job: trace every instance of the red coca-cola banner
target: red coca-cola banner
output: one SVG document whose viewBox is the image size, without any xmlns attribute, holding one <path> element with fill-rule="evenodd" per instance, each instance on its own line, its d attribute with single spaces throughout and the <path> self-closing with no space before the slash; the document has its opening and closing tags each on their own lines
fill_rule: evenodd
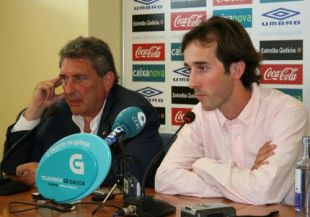
<svg viewBox="0 0 310 217">
<path fill-rule="evenodd" d="M 206 11 L 195 11 L 193 12 L 183 12 L 171 13 L 171 30 L 174 31 L 189 30 L 193 28 L 193 27 L 197 25 L 201 22 L 205 20 L 207 16 Z"/>
<path fill-rule="evenodd" d="M 165 59 L 165 44 L 163 43 L 154 43 L 150 44 L 132 44 L 132 57 L 133 61 L 164 61 Z"/>
<path fill-rule="evenodd" d="M 260 73 L 262 77 L 261 83 L 270 84 L 303 84 L 303 66 L 300 64 L 262 64 L 260 67 Z"/>
<path fill-rule="evenodd" d="M 183 121 L 183 118 L 186 113 L 192 110 L 189 108 L 172 108 L 172 125 L 182 125 Z"/>
</svg>

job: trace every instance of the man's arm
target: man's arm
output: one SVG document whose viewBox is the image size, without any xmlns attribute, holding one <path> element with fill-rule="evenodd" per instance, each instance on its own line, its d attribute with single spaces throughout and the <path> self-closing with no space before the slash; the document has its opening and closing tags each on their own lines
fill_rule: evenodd
<svg viewBox="0 0 310 217">
<path fill-rule="evenodd" d="M 35 87 L 33 95 L 26 109 L 21 112 L 18 116 L 17 121 L 17 126 L 13 125 L 8 128 L 6 136 L 6 140 L 4 146 L 4 152 L 2 166 L 3 171 L 11 175 L 15 175 L 15 170 L 18 165 L 31 161 L 30 157 L 32 152 L 32 148 L 35 134 L 35 127 L 40 120 L 42 115 L 45 115 L 46 108 L 52 105 L 61 100 L 65 96 L 62 94 L 55 94 L 55 88 L 61 85 L 61 79 L 57 77 L 47 81 L 41 82 Z M 32 123 L 30 127 L 21 126 L 24 122 Z M 6 157 L 6 153 L 9 151 L 10 152 Z"/>
<path fill-rule="evenodd" d="M 195 139 L 196 135 L 192 137 L 193 141 L 186 140 L 186 132 L 183 138 L 179 138 L 169 151 L 163 163 L 157 172 L 156 179 L 156 190 L 163 193 L 174 194 L 183 194 L 195 196 L 206 197 L 222 196 L 237 202 L 255 204 L 277 203 L 282 201 L 286 195 L 293 186 L 294 180 L 294 170 L 295 162 L 300 152 L 300 141 L 302 137 L 306 132 L 308 124 L 307 110 L 303 107 L 295 107 L 285 111 L 285 113 L 277 115 L 273 121 L 277 122 L 268 132 L 272 142 L 277 145 L 275 154 L 268 158 L 268 164 L 263 164 L 257 169 L 251 170 L 251 168 L 239 168 L 232 162 L 225 160 L 219 160 L 208 158 L 204 155 L 203 146 L 197 145 L 194 151 L 190 143 L 199 144 L 199 139 Z"/>
</svg>

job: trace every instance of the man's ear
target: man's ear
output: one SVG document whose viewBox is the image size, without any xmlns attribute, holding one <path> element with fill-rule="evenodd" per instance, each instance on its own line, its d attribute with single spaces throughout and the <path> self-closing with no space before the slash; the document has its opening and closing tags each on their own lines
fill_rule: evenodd
<svg viewBox="0 0 310 217">
<path fill-rule="evenodd" d="M 232 76 L 236 79 L 240 79 L 244 72 L 245 68 L 245 62 L 243 61 L 239 61 L 237 62 L 233 62 L 230 66 L 230 71 Z"/>
<path fill-rule="evenodd" d="M 110 91 L 110 90 L 112 87 L 116 78 L 115 79 L 115 75 L 112 71 L 108 71 L 103 77 L 104 87 L 106 91 Z"/>
</svg>

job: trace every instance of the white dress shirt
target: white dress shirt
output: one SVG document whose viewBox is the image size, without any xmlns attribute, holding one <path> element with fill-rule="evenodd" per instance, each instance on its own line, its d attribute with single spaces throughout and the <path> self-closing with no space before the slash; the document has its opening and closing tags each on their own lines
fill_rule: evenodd
<svg viewBox="0 0 310 217">
<path fill-rule="evenodd" d="M 199 102 L 192 110 L 197 116 L 194 122 L 185 126 L 180 132 L 177 139 L 171 147 L 157 171 L 155 179 L 155 190 L 159 193 L 188 195 L 202 197 L 224 197 L 240 203 L 257 204 L 266 204 L 283 202 L 290 204 L 294 203 L 294 173 L 295 163 L 299 156 L 301 149 L 301 140 L 308 130 L 308 112 L 305 106 L 297 100 L 277 90 L 264 89 L 253 83 L 251 99 L 238 117 L 233 120 L 227 120 L 219 110 L 205 111 Z M 257 169 L 251 170 L 259 150 L 265 142 L 270 140 L 276 145 L 275 154 L 267 159 L 269 163 L 261 166 Z"/>
<path fill-rule="evenodd" d="M 37 126 L 39 124 L 40 120 L 41 119 L 32 120 L 30 121 L 25 118 L 23 113 L 13 127 L 11 131 L 12 132 L 20 131 L 25 130 L 31 130 Z M 96 116 L 90 123 L 91 134 L 97 134 L 99 127 L 100 121 L 105 104 L 106 101 L 104 101 L 103 105 L 100 111 Z M 84 126 L 85 124 L 83 116 L 77 115 L 72 115 L 72 119 L 74 123 L 78 126 L 81 132 L 84 132 Z"/>
</svg>

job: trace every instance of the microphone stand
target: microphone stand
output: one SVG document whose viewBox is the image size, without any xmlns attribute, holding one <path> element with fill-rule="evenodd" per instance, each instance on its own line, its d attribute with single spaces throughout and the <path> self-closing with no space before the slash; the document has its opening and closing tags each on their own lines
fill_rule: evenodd
<svg viewBox="0 0 310 217">
<path fill-rule="evenodd" d="M 153 158 L 146 168 L 143 178 L 141 188 L 141 196 L 134 195 L 132 196 L 124 195 L 124 206 L 127 206 L 127 210 L 132 212 L 128 214 L 134 215 L 138 214 L 138 216 L 143 217 L 162 217 L 175 212 L 176 208 L 167 202 L 155 199 L 151 196 L 145 195 L 145 190 L 146 180 L 151 170 L 156 164 L 159 159 L 165 154 L 166 150 L 166 146 L 170 146 L 175 139 L 180 130 L 186 125 L 184 124 L 192 123 L 195 119 L 195 113 L 191 112 L 186 113 L 183 119 L 183 123 L 179 128 L 162 148 Z M 129 178 L 133 178 L 132 183 L 135 183 L 134 180 L 135 177 L 130 177 L 130 173 Z M 138 183 L 133 186 L 139 186 Z M 125 174 L 124 178 L 127 176 Z"/>
</svg>

